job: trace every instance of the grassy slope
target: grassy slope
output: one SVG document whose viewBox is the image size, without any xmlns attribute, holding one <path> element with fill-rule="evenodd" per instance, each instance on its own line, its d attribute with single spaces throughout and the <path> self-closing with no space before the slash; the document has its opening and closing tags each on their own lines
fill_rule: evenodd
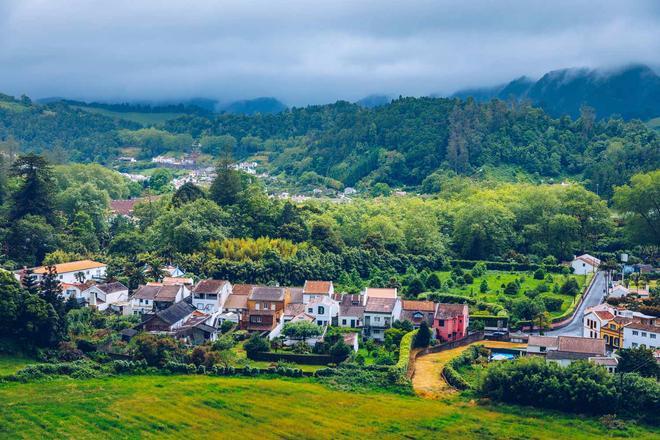
<svg viewBox="0 0 660 440">
<path fill-rule="evenodd" d="M 603 428 L 599 421 L 506 407 L 481 407 L 456 397 L 443 401 L 383 393 L 359 394 L 335 391 L 305 380 L 222 378 L 202 376 L 129 376 L 83 381 L 66 379 L 26 384 L 0 384 L 0 438 L 208 438 L 334 438 L 434 438 L 444 433 L 453 438 L 573 438 L 603 438 Z M 654 434 L 648 428 L 632 427 L 626 433 L 637 438 L 648 438 Z"/>
<path fill-rule="evenodd" d="M 448 290 L 449 293 L 469 296 L 473 294 L 475 298 L 491 303 L 497 303 L 498 294 L 509 298 L 524 297 L 524 290 L 532 290 L 545 281 L 533 279 L 533 274 L 528 272 L 487 271 L 486 276 L 475 278 L 472 284 L 460 287 L 456 286 Z M 503 293 L 502 284 L 506 285 L 510 282 L 521 277 L 525 277 L 525 281 L 517 295 L 507 295 Z M 551 291 L 543 294 L 545 296 L 549 296 L 559 298 L 563 300 L 561 311 L 551 312 L 551 316 L 558 316 L 569 308 L 575 298 L 564 295 L 555 294 Z M 484 293 L 480 293 L 480 285 L 484 277 L 487 281 L 489 288 L 488 292 Z M 564 275 L 553 274 L 554 282 L 561 285 L 563 282 Z M 582 289 L 585 285 L 585 276 L 574 276 Z M 450 272 L 437 272 L 441 279 L 445 282 L 450 276 Z M 548 287 L 552 287 L 550 283 Z"/>
<path fill-rule="evenodd" d="M 34 362 L 34 360 L 25 357 L 15 356 L 0 355 L 0 376 L 6 376 L 12 374 L 21 369 L 27 365 Z"/>
<path fill-rule="evenodd" d="M 100 108 L 80 106 L 73 106 L 73 107 L 87 112 L 99 114 L 110 117 L 122 119 L 135 122 L 145 126 L 149 126 L 161 124 L 169 120 L 174 119 L 183 115 L 183 113 L 152 113 L 130 112 L 118 112 Z"/>
</svg>

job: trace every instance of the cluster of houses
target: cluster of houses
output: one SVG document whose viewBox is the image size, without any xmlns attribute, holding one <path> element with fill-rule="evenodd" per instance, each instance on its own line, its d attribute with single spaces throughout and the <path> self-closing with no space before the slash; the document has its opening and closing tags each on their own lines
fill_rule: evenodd
<svg viewBox="0 0 660 440">
<path fill-rule="evenodd" d="M 614 373 L 618 364 L 617 358 L 613 356 L 608 356 L 604 340 L 600 339 L 593 339 L 575 336 L 544 336 L 530 335 L 526 351 L 527 356 L 545 356 L 546 361 L 558 363 L 559 365 L 566 366 L 575 361 L 582 360 L 586 360 L 606 368 L 610 373 Z"/>
<path fill-rule="evenodd" d="M 652 316 L 603 303 L 585 310 L 583 318 L 583 336 L 591 339 L 602 340 L 608 350 L 612 351 L 624 348 L 631 348 L 642 347 L 660 351 L 660 319 Z"/>
<path fill-rule="evenodd" d="M 217 339 L 218 330 L 225 321 L 230 321 L 241 329 L 258 333 L 273 339 L 281 335 L 284 325 L 290 322 L 305 321 L 317 324 L 325 329 L 329 326 L 353 328 L 365 338 L 384 341 L 386 330 L 399 320 L 408 320 L 417 328 L 425 321 L 433 331 L 435 338 L 442 342 L 459 340 L 467 336 L 469 323 L 468 305 L 462 304 L 444 304 L 427 301 L 413 301 L 401 299 L 396 288 L 367 288 L 359 294 L 344 294 L 335 292 L 332 281 L 306 281 L 302 287 L 288 287 L 242 284 L 233 284 L 226 280 L 205 279 L 195 283 L 175 267 L 164 268 L 170 274 L 158 282 L 150 282 L 139 287 L 129 295 L 129 288 L 118 282 L 104 283 L 107 267 L 102 263 L 87 260 L 55 265 L 65 298 L 72 297 L 89 306 L 102 311 L 109 310 L 122 315 L 139 315 L 143 318 L 138 329 L 180 337 L 194 343 Z M 38 280 L 47 268 L 38 267 L 30 270 Z M 22 269 L 14 274 L 19 280 L 28 272 Z"/>
</svg>

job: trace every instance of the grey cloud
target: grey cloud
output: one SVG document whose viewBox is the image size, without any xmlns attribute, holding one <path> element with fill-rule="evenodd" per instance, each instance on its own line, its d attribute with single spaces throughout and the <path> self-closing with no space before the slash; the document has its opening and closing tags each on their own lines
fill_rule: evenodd
<svg viewBox="0 0 660 440">
<path fill-rule="evenodd" d="M 15 94 L 26 93 L 34 97 L 63 96 L 86 99 L 166 99 L 199 96 L 232 99 L 269 95 L 296 105 L 357 98 L 374 93 L 414 95 L 453 91 L 463 87 L 494 84 L 525 74 L 535 77 L 553 69 L 576 66 L 605 67 L 640 61 L 657 67 L 660 60 L 660 3 L 653 1 L 388 1 L 284 1 L 30 0 L 0 0 L 0 91 Z"/>
</svg>

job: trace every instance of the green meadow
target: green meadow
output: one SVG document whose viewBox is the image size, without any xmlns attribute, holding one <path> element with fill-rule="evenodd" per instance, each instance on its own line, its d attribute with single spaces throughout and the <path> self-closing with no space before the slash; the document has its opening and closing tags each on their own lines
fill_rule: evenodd
<svg viewBox="0 0 660 440">
<path fill-rule="evenodd" d="M 23 439 L 48 438 L 213 438 L 231 439 L 312 438 L 318 439 L 369 438 L 389 439 L 408 438 L 519 439 L 582 439 L 620 437 L 641 438 L 659 438 L 660 432 L 651 428 L 632 424 L 616 430 L 608 430 L 599 420 L 504 406 L 483 405 L 456 395 L 443 400 L 427 400 L 417 397 L 382 392 L 352 393 L 332 390 L 309 379 L 228 378 L 204 376 L 122 376 L 88 380 L 58 379 L 28 383 L 0 383 L 0 438 Z"/>
<path fill-rule="evenodd" d="M 138 123 L 144 126 L 152 126 L 161 124 L 167 121 L 184 115 L 184 113 L 177 113 L 173 112 L 169 113 L 158 113 L 136 112 L 119 112 L 101 108 L 81 106 L 72 106 L 72 107 L 91 113 L 99 114 L 104 116 L 126 120 Z"/>
</svg>

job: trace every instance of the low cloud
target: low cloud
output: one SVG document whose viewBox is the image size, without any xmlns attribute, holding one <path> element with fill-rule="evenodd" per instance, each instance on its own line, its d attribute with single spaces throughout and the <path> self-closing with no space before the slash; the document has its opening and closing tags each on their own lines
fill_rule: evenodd
<svg viewBox="0 0 660 440">
<path fill-rule="evenodd" d="M 132 99 L 176 99 L 202 96 L 226 100 L 273 95 L 292 105 L 329 102 L 339 99 L 355 100 L 369 94 L 416 95 L 452 92 L 460 88 L 500 83 L 521 75 L 539 76 L 550 70 L 572 66 L 609 67 L 639 61 L 656 67 L 660 64 L 660 3 L 653 1 L 538 1 L 358 1 L 247 1 L 65 0 L 3 0 L 0 5 L 0 92 L 38 97 L 61 96 L 83 99 L 127 100 Z"/>
</svg>

